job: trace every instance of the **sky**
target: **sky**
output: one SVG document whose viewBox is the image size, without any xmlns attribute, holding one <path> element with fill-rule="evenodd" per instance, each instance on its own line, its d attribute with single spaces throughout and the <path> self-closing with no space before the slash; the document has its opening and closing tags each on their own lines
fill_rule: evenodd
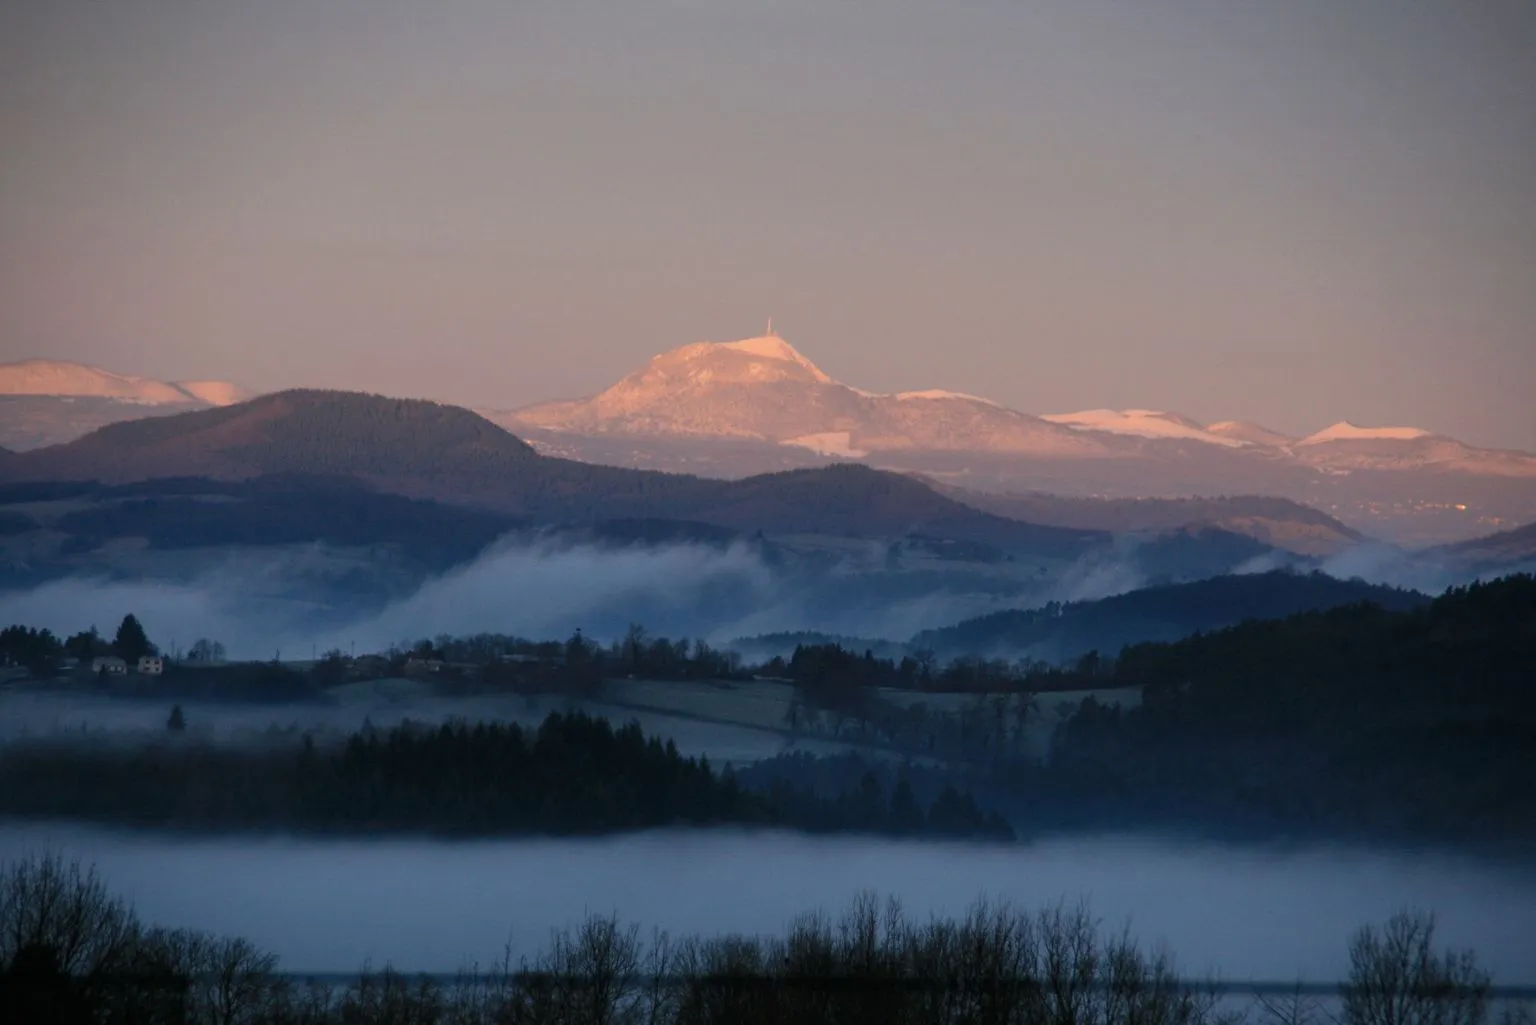
<svg viewBox="0 0 1536 1025">
<path fill-rule="evenodd" d="M 261 0 L 7 0 L 0 16 L 0 360 L 47 356 L 163 379 L 228 378 L 252 388 L 343 387 L 502 408 L 596 392 L 663 349 L 755 335 L 770 314 L 779 332 L 836 379 L 877 391 L 954 388 L 1034 412 L 1129 406 L 1174 409 L 1203 420 L 1243 418 L 1299 435 L 1344 418 L 1368 425 L 1411 424 L 1481 444 L 1536 450 L 1536 6 L 1528 0 L 1404 3 L 1400 0 L 1041 0 L 776 0 L 615 0 Z"/>
</svg>

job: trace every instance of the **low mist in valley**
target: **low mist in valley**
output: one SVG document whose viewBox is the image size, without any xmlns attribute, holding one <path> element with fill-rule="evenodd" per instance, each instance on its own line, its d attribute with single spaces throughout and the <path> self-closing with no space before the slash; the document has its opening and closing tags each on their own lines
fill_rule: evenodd
<svg viewBox="0 0 1536 1025">
<path fill-rule="evenodd" d="M 554 929 L 575 925 L 590 912 L 676 933 L 778 933 L 799 912 L 821 910 L 835 915 L 861 890 L 899 896 L 911 918 L 961 914 L 978 895 L 1030 908 L 1084 901 L 1107 932 L 1126 930 L 1148 945 L 1167 943 L 1182 974 L 1196 978 L 1333 981 L 1347 974 L 1347 938 L 1358 926 L 1412 907 L 1436 912 L 1443 944 L 1476 947 L 1482 964 L 1511 985 L 1536 980 L 1536 948 L 1529 943 L 1529 910 L 1536 905 L 1536 873 L 1440 854 L 1313 847 L 1274 849 L 1099 836 L 1011 846 L 900 842 L 731 831 L 659 832 L 596 840 L 541 840 L 446 843 L 417 840 L 304 841 L 275 837 L 188 839 L 68 826 L 0 825 L 0 862 L 46 849 L 97 864 L 110 888 L 131 900 L 149 922 L 243 935 L 296 971 L 355 971 L 364 964 L 443 972 L 538 952 Z"/>
<path fill-rule="evenodd" d="M 1536 233 L 1536 3 L 979 3 L 55 2 L 0 2 L 0 9 L 0 1025 L 1536 1025 Z"/>
<path fill-rule="evenodd" d="M 748 636 L 806 631 L 903 641 L 922 631 L 1003 609 L 1105 598 L 1169 579 L 1140 538 L 1123 538 L 1071 561 L 1025 565 L 952 562 L 893 555 L 888 544 L 864 540 L 801 558 L 765 558 L 764 549 L 746 544 L 603 545 L 512 535 L 463 565 L 415 583 L 400 597 L 381 600 L 342 585 L 319 547 L 274 550 L 230 549 L 167 562 L 166 572 L 129 579 L 100 576 L 66 577 L 25 589 L 0 592 L 0 621 L 28 623 L 65 636 L 94 624 L 106 630 L 131 610 L 168 651 L 205 637 L 220 640 L 234 659 L 296 659 L 334 648 L 359 653 L 438 634 L 506 633 L 536 638 L 565 637 L 577 628 L 601 642 L 619 638 L 631 622 L 641 622 L 655 635 L 703 638 L 717 645 Z M 1436 593 L 1473 575 L 1383 546 L 1363 546 L 1317 561 L 1273 551 L 1229 567 L 1236 573 L 1315 568 L 1336 576 Z M 1212 574 L 1194 571 L 1170 579 L 1197 579 Z"/>
<path fill-rule="evenodd" d="M 298 573 L 255 572 L 244 558 L 223 559 L 180 580 L 61 579 L 24 591 L 0 594 L 0 619 L 71 633 L 95 623 L 106 628 L 132 610 L 161 643 L 187 646 L 199 636 L 220 639 L 234 658 L 307 658 L 312 650 L 380 651 L 393 643 L 441 634 L 508 633 L 536 638 L 568 636 L 576 627 L 599 641 L 618 638 L 631 622 L 641 621 L 655 634 L 706 638 L 713 644 L 748 635 L 813 629 L 903 639 L 925 627 L 946 624 L 1004 606 L 1102 597 L 1132 589 L 1145 580 L 1131 553 L 1097 553 L 1021 581 L 1018 574 L 941 567 L 896 573 L 883 570 L 884 547 L 870 543 L 814 569 L 772 566 L 746 544 L 721 547 L 693 544 L 623 547 L 514 541 L 494 545 L 470 563 L 428 579 L 406 597 L 360 613 L 358 599 Z"/>
</svg>

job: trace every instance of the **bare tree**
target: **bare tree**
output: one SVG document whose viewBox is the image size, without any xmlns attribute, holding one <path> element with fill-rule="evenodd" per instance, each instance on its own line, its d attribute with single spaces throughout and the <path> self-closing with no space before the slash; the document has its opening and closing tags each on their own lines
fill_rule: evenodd
<svg viewBox="0 0 1536 1025">
<path fill-rule="evenodd" d="M 141 932 L 136 916 L 122 901 L 110 895 L 94 869 L 83 869 L 77 861 L 66 862 L 57 855 L 42 855 L 14 862 L 0 870 L 0 967 L 12 964 L 22 951 L 49 951 L 60 974 L 75 976 L 110 973 L 121 968 L 137 942 Z"/>
<path fill-rule="evenodd" d="M 425 977 L 414 980 L 387 966 L 382 972 L 364 971 L 342 997 L 333 1017 L 345 1023 L 367 1023 L 371 1025 L 425 1025 L 443 1021 L 446 1017 L 447 1007 L 441 987 L 435 980 Z"/>
<path fill-rule="evenodd" d="M 275 974 L 277 959 L 274 955 L 261 952 L 244 938 L 207 938 L 199 947 L 193 976 L 197 983 L 195 991 L 207 1012 L 203 1019 L 215 1025 L 249 1025 L 260 1020 L 262 1015 L 281 995 L 281 985 Z"/>
<path fill-rule="evenodd" d="M 1434 949 L 1435 920 L 1431 914 L 1400 912 L 1380 928 L 1366 926 L 1356 933 L 1350 945 L 1351 970 L 1342 1005 L 1344 1025 L 1480 1025 L 1486 1018 L 1490 976 L 1478 968 L 1472 951 L 1449 951 L 1438 955 Z"/>
<path fill-rule="evenodd" d="M 637 926 L 621 926 L 616 917 L 589 916 L 574 932 L 564 931 L 554 933 L 549 951 L 534 965 L 522 973 L 519 997 L 510 1010 L 511 1020 L 522 1022 L 579 1022 L 594 1025 L 627 1025 L 647 1020 L 647 1006 L 634 984 L 642 961 Z"/>
<path fill-rule="evenodd" d="M 1265 1025 L 1322 1025 L 1324 1019 L 1322 1009 L 1316 999 L 1305 993 L 1299 983 L 1293 992 L 1276 995 L 1259 995 L 1256 1002 Z"/>
</svg>

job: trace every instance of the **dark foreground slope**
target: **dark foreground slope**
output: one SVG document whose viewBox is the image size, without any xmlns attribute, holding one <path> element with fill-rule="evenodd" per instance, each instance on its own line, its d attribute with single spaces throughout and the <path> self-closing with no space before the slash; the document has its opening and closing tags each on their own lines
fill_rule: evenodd
<svg viewBox="0 0 1536 1025">
<path fill-rule="evenodd" d="M 1000 654 L 1055 661 L 1072 660 L 1094 649 L 1109 656 L 1127 645 L 1150 641 L 1172 641 L 1194 633 L 1233 625 L 1248 619 L 1272 619 L 1366 601 L 1390 610 L 1406 610 L 1426 603 L 1430 599 L 1419 593 L 1352 580 L 1341 580 L 1317 572 L 1306 574 L 1276 571 L 1267 573 L 1220 577 L 1183 584 L 1148 588 L 1095 601 L 1051 604 L 1037 609 L 1003 611 L 916 635 L 909 646 L 917 650 L 930 650 L 943 657 L 964 654 Z"/>
<path fill-rule="evenodd" d="M 920 705 L 893 702 L 879 687 L 926 676 L 912 658 L 898 665 L 844 652 L 799 650 L 795 662 L 815 660 L 815 673 L 797 686 L 807 705 L 836 708 L 859 735 L 886 742 L 920 760 L 902 771 L 919 781 L 943 758 L 954 783 L 1007 814 L 1020 833 L 1145 830 L 1242 839 L 1419 843 L 1529 857 L 1536 848 L 1536 692 L 1530 668 L 1536 661 L 1536 578 L 1517 576 L 1462 588 L 1400 611 L 1359 603 L 1126 648 L 1117 658 L 1088 658 L 1067 669 L 1042 666 L 991 678 L 990 689 L 958 714 L 959 747 L 940 719 Z M 871 771 L 888 788 L 896 771 L 856 755 L 817 759 L 792 753 L 752 765 L 742 779 L 756 786 L 778 778 L 798 785 L 836 786 Z M 1021 742 L 1033 717 L 1056 710 L 1071 691 L 1092 693 L 1061 712 L 1044 758 Z M 929 684 L 944 685 L 955 665 Z"/>
<path fill-rule="evenodd" d="M 1220 828 L 1283 835 L 1385 836 L 1520 845 L 1527 851 L 1536 839 L 1536 692 L 1530 667 L 1536 664 L 1536 578 L 1517 576 L 1449 591 L 1426 606 L 1395 612 L 1365 603 L 1240 626 L 1171 643 L 1127 648 L 1100 685 L 1140 686 L 1145 700 L 1129 711 L 1087 703 L 1058 733 L 1051 766 L 1036 780 L 1030 800 L 1038 815 L 1060 819 Z"/>
</svg>

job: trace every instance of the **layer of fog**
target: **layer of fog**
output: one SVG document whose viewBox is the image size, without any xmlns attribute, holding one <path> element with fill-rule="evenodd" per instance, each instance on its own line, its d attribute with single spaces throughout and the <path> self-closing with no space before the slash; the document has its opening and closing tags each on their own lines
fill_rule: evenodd
<svg viewBox="0 0 1536 1025">
<path fill-rule="evenodd" d="M 677 933 L 777 933 L 798 911 L 840 911 L 859 890 L 899 896 L 911 915 L 958 914 L 981 892 L 1029 908 L 1084 899 L 1107 929 L 1125 928 L 1148 945 L 1166 941 L 1184 974 L 1232 979 L 1337 980 L 1347 972 L 1346 942 L 1353 929 L 1408 907 L 1434 910 L 1445 944 L 1473 947 L 1498 981 L 1512 985 L 1536 982 L 1536 946 L 1529 943 L 1536 873 L 1444 855 L 1310 848 L 1291 851 L 1100 837 L 1008 847 L 731 832 L 665 832 L 601 840 L 301 842 L 283 839 L 171 839 L 72 826 L 0 824 L 0 860 L 48 849 L 98 865 L 110 887 L 131 900 L 149 922 L 240 934 L 277 953 L 289 970 L 354 971 L 368 961 L 426 972 L 496 963 L 509 943 L 514 954 L 537 952 L 551 932 L 594 912 Z"/>
<path fill-rule="evenodd" d="M 169 649 L 189 647 L 199 637 L 218 639 L 235 658 L 304 658 L 331 648 L 362 652 L 440 634 L 504 633 L 539 639 L 568 637 L 576 628 L 601 641 L 621 637 L 630 623 L 641 622 L 653 636 L 702 637 L 716 643 L 761 633 L 815 630 L 898 638 L 1000 608 L 1058 600 L 1083 600 L 1120 593 L 1144 582 L 1129 551 L 1098 552 L 1036 581 L 970 570 L 887 573 L 856 557 L 813 571 L 769 566 L 753 548 L 677 544 L 627 547 L 518 543 L 493 546 L 473 562 L 427 581 L 408 596 L 362 615 L 322 605 L 323 591 L 307 577 L 284 587 L 271 573 L 252 574 L 248 554 L 181 580 L 118 580 L 72 578 L 0 595 L 0 623 L 22 622 L 67 635 L 94 625 L 108 634 L 127 611 L 136 614 L 154 640 Z"/>
<path fill-rule="evenodd" d="M 127 611 L 137 614 L 154 640 L 169 650 L 188 647 L 200 636 L 222 641 L 232 658 L 303 658 L 333 648 L 361 653 L 440 634 L 506 633 L 539 639 L 565 638 L 578 628 L 598 640 L 618 639 L 632 621 L 644 624 L 653 636 L 701 637 L 718 644 L 740 637 L 805 630 L 896 640 L 1000 609 L 1035 607 L 1051 601 L 1090 600 L 1127 592 L 1149 583 L 1132 541 L 1099 550 L 1040 575 L 963 566 L 888 573 L 866 555 L 816 569 L 770 566 L 754 548 L 678 544 L 626 547 L 519 542 L 494 545 L 473 562 L 426 581 L 411 593 L 380 608 L 360 610 L 355 600 L 325 589 L 308 572 L 285 579 L 283 559 L 264 569 L 250 551 L 179 580 L 114 580 L 72 578 L 0 595 L 0 623 L 27 623 L 67 635 L 94 625 L 108 633 Z M 1321 568 L 1332 574 L 1435 592 L 1464 578 L 1445 566 L 1417 562 L 1392 549 L 1361 547 L 1331 558 Z M 1296 563 L 1291 556 L 1276 553 L 1239 567 L 1247 573 Z"/>
</svg>

